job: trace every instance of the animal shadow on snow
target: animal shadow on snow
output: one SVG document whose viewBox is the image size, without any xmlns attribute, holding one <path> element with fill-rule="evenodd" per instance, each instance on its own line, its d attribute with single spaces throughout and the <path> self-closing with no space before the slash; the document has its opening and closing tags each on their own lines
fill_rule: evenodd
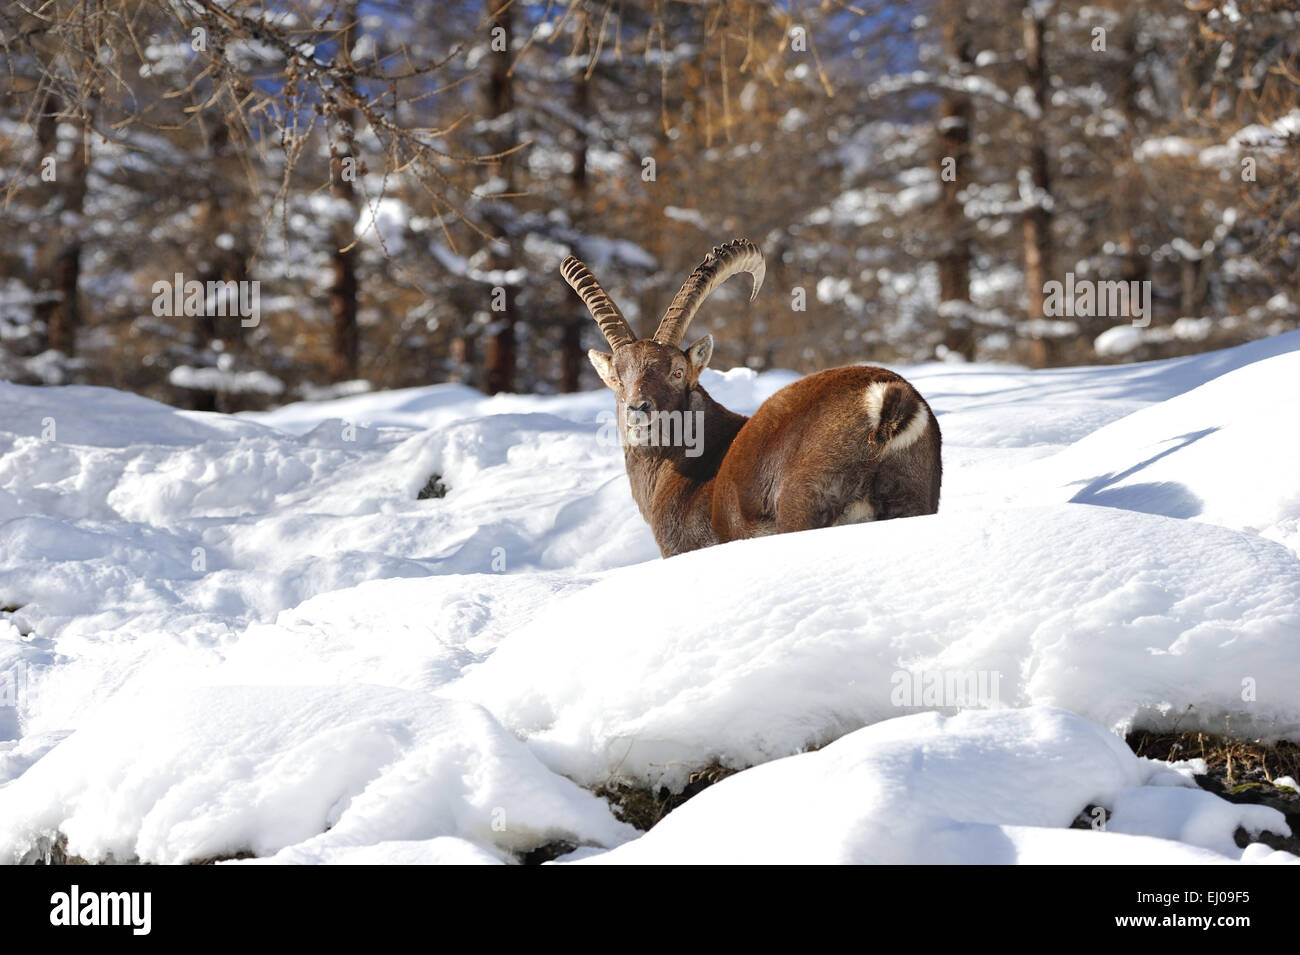
<svg viewBox="0 0 1300 955">
<path fill-rule="evenodd" d="M 1145 460 L 1121 472 L 1102 475 L 1089 482 L 1071 498 L 1071 503 L 1081 503 L 1129 510 L 1176 518 L 1191 518 L 1200 514 L 1204 503 L 1183 484 L 1171 481 L 1128 484 L 1121 487 L 1114 486 L 1157 461 L 1186 447 L 1219 429 L 1213 427 L 1171 438 L 1176 443 Z"/>
</svg>

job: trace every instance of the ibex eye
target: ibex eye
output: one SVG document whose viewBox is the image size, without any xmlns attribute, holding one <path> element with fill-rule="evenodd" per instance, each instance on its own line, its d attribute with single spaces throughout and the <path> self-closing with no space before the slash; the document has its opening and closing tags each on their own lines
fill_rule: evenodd
<svg viewBox="0 0 1300 955">
<path fill-rule="evenodd" d="M 683 373 L 682 370 L 675 370 L 673 377 L 679 379 L 683 377 Z"/>
</svg>

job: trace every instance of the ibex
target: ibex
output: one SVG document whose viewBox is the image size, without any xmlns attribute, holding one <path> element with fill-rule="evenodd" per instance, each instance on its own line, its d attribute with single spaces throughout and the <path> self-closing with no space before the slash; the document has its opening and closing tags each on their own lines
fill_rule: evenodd
<svg viewBox="0 0 1300 955">
<path fill-rule="evenodd" d="M 651 339 L 638 340 L 617 306 L 582 262 L 570 255 L 561 264 L 562 275 L 586 305 L 611 347 L 612 354 L 592 350 L 587 354 L 600 376 L 618 397 L 619 427 L 631 489 L 664 557 L 732 540 L 834 525 L 936 513 L 941 481 L 941 437 L 937 421 L 925 399 L 901 376 L 879 367 L 849 366 L 814 373 L 779 390 L 750 419 L 721 407 L 698 383 L 712 355 L 714 339 L 708 334 L 681 351 L 682 336 L 705 299 L 730 277 L 744 271 L 753 277 L 751 301 L 756 298 L 766 272 L 761 251 L 747 240 L 737 239 L 714 248 L 680 288 Z M 685 421 L 702 437 L 699 446 L 689 448 L 680 440 L 656 440 L 652 425 Z"/>
</svg>

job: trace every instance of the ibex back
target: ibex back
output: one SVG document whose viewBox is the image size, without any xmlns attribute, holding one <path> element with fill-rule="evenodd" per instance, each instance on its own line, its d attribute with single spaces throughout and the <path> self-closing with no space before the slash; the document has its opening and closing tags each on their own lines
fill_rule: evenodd
<svg viewBox="0 0 1300 955">
<path fill-rule="evenodd" d="M 776 392 L 750 419 L 721 407 L 697 382 L 713 351 L 713 338 L 707 334 L 683 350 L 679 347 L 687 327 L 707 296 L 731 276 L 744 271 L 753 277 L 752 299 L 757 296 L 765 272 L 761 250 L 745 239 L 715 247 L 680 288 L 652 339 L 637 340 L 622 313 L 584 265 L 571 255 L 561 264 L 562 275 L 583 300 L 609 342 L 612 353 L 589 351 L 593 366 L 618 398 L 620 431 L 632 493 L 664 557 L 731 540 L 850 523 L 936 513 L 941 481 L 941 435 L 935 416 L 921 395 L 899 375 L 878 367 L 850 366 L 814 373 Z M 688 433 L 700 436 L 698 445 L 679 439 Z M 659 440 L 669 426 L 677 429 L 670 440 Z"/>
</svg>

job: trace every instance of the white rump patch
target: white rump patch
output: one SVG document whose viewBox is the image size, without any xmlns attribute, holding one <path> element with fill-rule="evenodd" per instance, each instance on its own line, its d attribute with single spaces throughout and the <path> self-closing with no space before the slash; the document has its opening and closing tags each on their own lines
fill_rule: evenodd
<svg viewBox="0 0 1300 955">
<path fill-rule="evenodd" d="M 879 426 L 884 395 L 893 382 L 873 382 L 865 389 L 864 400 L 868 419 L 873 430 Z"/>
<path fill-rule="evenodd" d="M 900 431 L 887 445 L 890 452 L 901 451 L 915 443 L 925 432 L 929 423 L 929 416 L 924 406 L 919 406 L 905 428 Z"/>
<path fill-rule="evenodd" d="M 893 452 L 905 450 L 918 440 L 925 432 L 929 422 L 929 415 L 923 405 L 919 405 L 908 424 L 888 442 L 887 450 Z M 874 382 L 867 386 L 864 395 L 864 402 L 868 419 L 873 430 L 879 426 L 885 393 L 892 386 L 904 387 L 898 382 L 892 381 Z"/>
</svg>

